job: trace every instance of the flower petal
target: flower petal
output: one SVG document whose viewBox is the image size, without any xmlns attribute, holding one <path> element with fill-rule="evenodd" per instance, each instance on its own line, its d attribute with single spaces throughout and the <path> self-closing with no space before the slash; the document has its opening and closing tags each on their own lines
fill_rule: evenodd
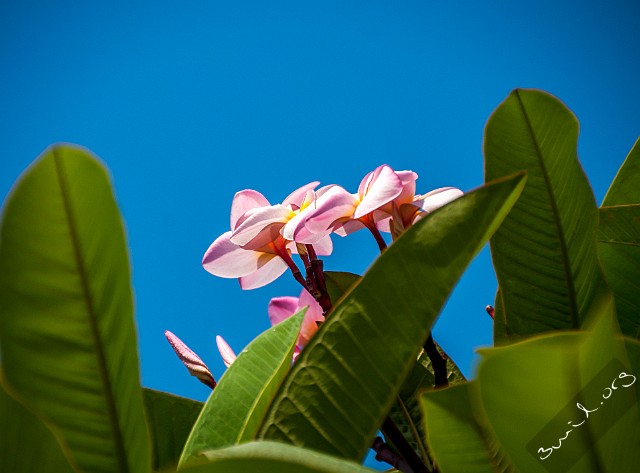
<svg viewBox="0 0 640 473">
<path fill-rule="evenodd" d="M 310 243 L 309 239 L 313 240 L 318 238 L 321 234 L 317 237 L 309 232 L 304 232 L 305 222 L 311 213 L 315 211 L 315 207 L 312 203 L 300 211 L 284 225 L 281 231 L 283 238 L 290 241 L 296 241 L 300 243 Z M 302 234 L 306 237 L 305 241 L 301 240 Z M 296 233 L 300 233 L 302 231 L 301 235 L 296 235 Z"/>
<path fill-rule="evenodd" d="M 307 184 L 294 191 L 288 196 L 283 200 L 282 205 L 286 206 L 290 205 L 294 206 L 299 209 L 305 196 L 309 190 L 313 190 L 319 183 L 319 181 L 314 181 Z"/>
<path fill-rule="evenodd" d="M 230 241 L 231 231 L 228 231 L 220 236 L 213 242 L 205 253 L 202 262 L 204 269 L 216 276 L 228 278 L 235 278 L 245 276 L 255 271 L 259 268 L 259 262 L 261 254 L 257 252 L 243 249 Z"/>
<path fill-rule="evenodd" d="M 416 197 L 415 204 L 419 205 L 422 210 L 429 213 L 456 199 L 464 194 L 461 190 L 453 187 L 445 187 L 436 189 L 424 195 Z"/>
<path fill-rule="evenodd" d="M 331 239 L 330 234 L 326 234 L 326 235 L 318 239 L 313 243 L 313 247 L 317 255 L 322 256 L 327 256 L 331 254 L 333 249 L 333 244 Z"/>
<path fill-rule="evenodd" d="M 321 322 L 325 320 L 321 306 L 309 292 L 303 289 L 298 300 L 298 310 L 304 307 L 308 307 L 302 324 L 298 341 L 298 346 L 301 348 L 306 345 L 313 335 L 317 332 L 318 328 L 317 322 Z"/>
<path fill-rule="evenodd" d="M 402 190 L 400 194 L 393 200 L 398 206 L 403 204 L 412 202 L 414 198 L 416 187 L 416 181 L 418 176 L 415 172 L 411 171 L 396 171 L 397 175 L 401 181 L 402 185 Z"/>
<path fill-rule="evenodd" d="M 377 229 L 382 232 L 390 233 L 391 231 L 390 225 L 392 217 L 388 215 L 385 216 L 378 219 L 373 218 L 375 219 Z"/>
<path fill-rule="evenodd" d="M 295 297 L 285 296 L 283 297 L 276 297 L 271 299 L 268 305 L 268 314 L 272 327 L 279 323 L 295 314 L 298 310 L 298 303 L 299 299 Z"/>
<path fill-rule="evenodd" d="M 318 233 L 310 231 L 306 224 L 309 218 L 317 209 L 318 199 L 327 193 L 335 185 L 331 185 L 323 187 L 316 192 L 310 191 L 306 195 L 300 211 L 290 220 L 284 226 L 281 230 L 281 234 L 286 240 L 293 241 L 304 244 L 313 244 L 326 236 L 330 232 L 326 230 Z"/>
<path fill-rule="evenodd" d="M 360 202 L 352 216 L 357 219 L 385 205 L 401 194 L 403 187 L 402 181 L 394 171 L 388 165 L 382 165 L 366 176 L 361 183 L 359 189 Z"/>
<path fill-rule="evenodd" d="M 337 222 L 333 225 L 333 232 L 342 237 L 360 230 L 366 228 L 364 224 L 361 221 L 353 219 L 345 219 L 345 220 Z"/>
<path fill-rule="evenodd" d="M 279 223 L 283 224 L 293 217 L 293 212 L 282 205 L 278 204 L 272 206 L 262 207 L 250 210 L 245 213 L 245 218 L 237 227 L 233 232 L 231 237 L 231 241 L 236 244 L 242 246 L 247 244 L 256 237 L 271 224 Z"/>
<path fill-rule="evenodd" d="M 358 202 L 357 197 L 349 193 L 342 187 L 334 185 L 323 194 L 316 199 L 316 208 L 307 217 L 304 225 L 310 234 L 321 234 L 328 230 L 335 221 L 341 218 L 347 218 L 352 216 Z M 294 236 L 298 239 L 298 234 Z M 298 232 L 301 231 L 299 226 Z"/>
<path fill-rule="evenodd" d="M 246 189 L 235 194 L 232 202 L 230 222 L 230 228 L 234 230 L 240 218 L 248 211 L 259 207 L 270 206 L 269 202 L 260 192 L 250 189 Z"/>
<path fill-rule="evenodd" d="M 287 264 L 279 257 L 263 253 L 261 255 L 261 262 L 264 261 L 258 269 L 252 273 L 239 278 L 239 282 L 242 289 L 245 290 L 253 289 L 261 287 L 275 280 L 287 270 Z"/>
<path fill-rule="evenodd" d="M 216 344 L 219 352 L 224 363 L 227 368 L 231 365 L 236 358 L 236 354 L 234 352 L 225 340 L 221 336 L 217 335 L 216 338 Z"/>
</svg>

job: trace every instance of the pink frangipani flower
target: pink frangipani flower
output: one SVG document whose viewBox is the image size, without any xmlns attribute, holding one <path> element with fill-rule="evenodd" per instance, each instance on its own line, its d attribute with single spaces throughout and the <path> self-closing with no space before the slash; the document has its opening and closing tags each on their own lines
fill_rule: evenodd
<svg viewBox="0 0 640 473">
<path fill-rule="evenodd" d="M 357 194 L 351 194 L 341 187 L 335 186 L 317 200 L 316 209 L 308 215 L 305 227 L 311 234 L 317 234 L 330 229 L 343 236 L 365 227 L 372 228 L 375 224 L 374 212 L 378 211 L 403 193 L 404 186 L 402 180 L 394 170 L 387 165 L 381 165 L 373 171 L 367 174 L 361 182 Z"/>
<path fill-rule="evenodd" d="M 284 237 L 282 233 L 293 234 L 292 230 L 283 231 L 287 225 L 301 220 L 295 218 L 303 212 L 309 212 L 314 209 L 310 205 L 316 200 L 313 189 L 318 183 L 312 182 L 291 193 L 281 204 L 271 205 L 262 194 L 254 190 L 245 190 L 237 193 L 233 200 L 230 219 L 231 231 L 224 233 L 213 242 L 205 253 L 202 263 L 205 269 L 216 276 L 228 278 L 238 278 L 242 289 L 252 289 L 266 285 L 295 265 L 291 259 L 291 254 L 298 252 L 295 243 L 292 239 Z M 329 255 L 333 249 L 328 232 L 314 237 L 314 247 L 318 255 Z"/>
<path fill-rule="evenodd" d="M 408 199 L 403 201 L 398 199 L 393 202 L 384 210 L 389 216 L 376 222 L 378 227 L 381 231 L 387 232 L 391 232 L 394 240 L 411 225 L 428 214 L 463 195 L 462 190 L 452 187 L 444 187 L 433 190 L 423 195 L 413 195 Z"/>
<path fill-rule="evenodd" d="M 316 209 L 306 217 L 305 228 L 311 233 L 317 233 L 329 228 L 342 237 L 363 228 L 369 228 L 382 250 L 386 246 L 378 231 L 392 232 L 393 238 L 397 238 L 402 232 L 420 218 L 463 194 L 461 190 L 451 187 L 440 188 L 423 195 L 415 195 L 417 175 L 414 171 L 395 171 L 387 165 L 383 165 L 366 175 L 360 184 L 357 194 L 351 194 L 337 185 L 317 200 Z"/>
<path fill-rule="evenodd" d="M 290 296 L 272 298 L 268 306 L 268 313 L 270 321 L 273 326 L 294 315 L 305 307 L 307 308 L 296 345 L 294 355 L 294 359 L 299 354 L 303 347 L 307 344 L 318 329 L 318 322 L 324 322 L 323 310 L 317 301 L 304 289 L 298 297 L 288 297 Z"/>
</svg>

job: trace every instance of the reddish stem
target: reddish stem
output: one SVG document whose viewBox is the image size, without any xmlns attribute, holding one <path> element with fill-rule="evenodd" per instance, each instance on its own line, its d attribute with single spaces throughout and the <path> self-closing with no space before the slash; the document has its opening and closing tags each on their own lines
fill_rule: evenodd
<svg viewBox="0 0 640 473">
<path fill-rule="evenodd" d="M 284 241 L 280 242 L 276 242 L 272 243 L 275 252 L 279 257 L 283 259 L 291 271 L 295 279 L 307 290 L 307 284 L 301 272 L 298 267 L 292 259 L 287 250 L 284 244 Z"/>
<path fill-rule="evenodd" d="M 379 247 L 381 254 L 387 247 L 387 245 L 371 216 L 367 215 L 366 219 L 363 219 L 362 223 L 368 228 L 374 237 Z"/>
</svg>

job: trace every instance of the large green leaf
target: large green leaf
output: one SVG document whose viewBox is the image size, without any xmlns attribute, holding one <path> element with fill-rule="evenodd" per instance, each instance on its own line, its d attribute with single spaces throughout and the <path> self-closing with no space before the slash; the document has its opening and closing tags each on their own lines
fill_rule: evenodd
<svg viewBox="0 0 640 473">
<path fill-rule="evenodd" d="M 622 205 L 611 207 L 604 207 L 600 209 L 600 214 L 598 250 L 601 264 L 606 281 L 614 293 L 615 297 L 617 314 L 622 332 L 633 337 L 640 338 L 640 205 Z"/>
<path fill-rule="evenodd" d="M 542 336 L 506 347 L 481 351 L 483 358 L 478 371 L 477 405 L 486 415 L 486 419 L 509 457 L 521 471 L 530 472 L 635 472 L 640 461 L 640 422 L 637 405 L 637 383 L 629 377 L 620 378 L 623 372 L 637 376 L 640 368 L 636 350 L 634 357 L 628 357 L 624 342 L 617 332 L 611 307 L 604 306 L 600 311 L 598 323 L 588 332 L 566 333 Z M 617 390 L 609 388 L 615 380 Z"/>
<path fill-rule="evenodd" d="M 372 473 L 373 471 L 358 464 L 314 451 L 279 443 L 266 442 L 254 442 L 222 449 L 204 452 L 210 463 L 184 469 L 184 473 L 285 473 Z"/>
<path fill-rule="evenodd" d="M 608 191 L 600 211 L 599 220 L 598 248 L 600 260 L 605 278 L 615 295 L 617 312 L 622 332 L 640 339 L 640 168 L 640 138 L 631 150 Z"/>
<path fill-rule="evenodd" d="M 148 389 L 143 390 L 145 406 L 152 444 L 152 457 L 154 470 L 168 469 L 175 470 L 180 456 L 188 436 L 203 406 L 203 403 L 164 392 Z"/>
<path fill-rule="evenodd" d="M 428 443 L 440 473 L 482 473 L 513 472 L 517 471 L 510 463 L 490 429 L 481 423 L 473 411 L 470 395 L 474 383 L 463 383 L 445 389 L 426 392 L 421 398 L 422 407 L 424 412 Z"/>
<path fill-rule="evenodd" d="M 513 334 L 515 339 L 551 330 L 579 328 L 601 283 L 596 247 L 597 212 L 595 200 L 588 181 L 577 159 L 578 122 L 573 114 L 557 99 L 541 91 L 516 89 L 496 110 L 486 125 L 484 147 L 486 180 L 492 180 L 526 168 L 528 172 L 527 185 L 515 207 L 491 240 L 492 256 L 502 296 L 502 312 L 506 326 L 505 333 Z"/>
<path fill-rule="evenodd" d="M 261 438 L 278 440 L 360 461 L 366 452 L 396 397 L 404 379 L 413 365 L 444 302 L 466 266 L 500 224 L 520 194 L 525 182 L 523 174 L 498 181 L 470 193 L 438 210 L 409 229 L 380 256 L 360 281 L 334 309 L 294 365 L 273 403 L 260 434 Z"/>
<path fill-rule="evenodd" d="M 603 207 L 631 204 L 640 204 L 640 139 L 638 139 L 619 170 L 606 195 L 602 204 Z"/>
<path fill-rule="evenodd" d="M 35 413 L 60 430 L 74 462 L 82 471 L 148 472 L 150 467 L 149 442 L 144 415 L 139 376 L 128 258 L 122 223 L 105 169 L 86 151 L 70 146 L 56 146 L 46 151 L 20 179 L 6 203 L 2 225 L 0 245 L 0 347 L 6 381 Z"/>
<path fill-rule="evenodd" d="M 306 309 L 283 321 L 260 335 L 243 350 L 222 377 L 207 401 L 190 434 L 179 462 L 180 469 L 205 450 L 226 447 L 253 440 L 276 391 L 290 368 L 295 346 Z"/>
<path fill-rule="evenodd" d="M 39 419 L 31 412 L 6 392 L 0 382 L 0 471 L 4 472 L 35 473 L 70 473 L 74 471 L 64 454 L 58 439 L 54 433 Z"/>
</svg>

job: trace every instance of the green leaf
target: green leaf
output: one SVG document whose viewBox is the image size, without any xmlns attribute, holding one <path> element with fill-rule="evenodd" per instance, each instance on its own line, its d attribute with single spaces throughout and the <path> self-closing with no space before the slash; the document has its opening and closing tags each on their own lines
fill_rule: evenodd
<svg viewBox="0 0 640 473">
<path fill-rule="evenodd" d="M 154 470 L 168 469 L 175 471 L 179 458 L 188 436 L 203 406 L 203 403 L 164 392 L 144 388 L 143 392 L 145 406 L 152 444 L 152 462 Z"/>
<path fill-rule="evenodd" d="M 466 266 L 495 230 L 516 200 L 524 185 L 524 175 L 519 175 L 495 182 L 468 194 L 429 215 L 406 232 L 380 256 L 365 275 L 331 313 L 294 365 L 273 403 L 260 433 L 260 437 L 307 447 L 357 461 L 362 459 L 396 397 L 404 379 L 413 365 L 444 302 Z"/>
<path fill-rule="evenodd" d="M 447 380 L 449 385 L 452 385 L 466 382 L 466 378 L 455 363 L 445 351 L 436 343 L 435 343 L 438 350 L 445 359 L 447 368 Z M 427 354 L 424 352 L 419 355 L 418 362 L 432 373 L 433 373 L 432 363 Z M 433 387 L 434 383 L 430 386 Z"/>
<path fill-rule="evenodd" d="M 0 444 L 0 471 L 5 472 L 36 473 L 70 473 L 74 471 L 64 454 L 58 439 L 54 433 L 39 419 L 24 406 L 7 393 L 0 382 Z"/>
<path fill-rule="evenodd" d="M 398 428 L 406 440 L 423 462 L 430 462 L 431 461 L 424 443 L 424 432 L 421 420 L 421 414 L 418 399 L 419 394 L 426 389 L 433 389 L 435 382 L 434 374 L 430 371 L 420 362 L 416 361 L 404 382 L 395 402 L 394 402 L 388 415 Z M 393 442 L 392 436 L 385 435 L 386 443 L 397 449 Z"/>
<path fill-rule="evenodd" d="M 542 91 L 515 89 L 494 112 L 486 125 L 484 146 L 486 179 L 491 180 L 524 169 L 528 172 L 527 185 L 515 207 L 491 240 L 491 251 L 502 297 L 506 333 L 512 333 L 515 339 L 553 330 L 579 328 L 595 294 L 602 283 L 597 258 L 596 244 L 597 208 L 591 188 L 577 157 L 578 122 L 575 117 L 560 101 Z"/>
<path fill-rule="evenodd" d="M 5 204 L 0 243 L 0 347 L 6 381 L 37 415 L 56 427 L 62 434 L 75 464 L 84 471 L 148 472 L 150 468 L 149 440 L 145 422 L 139 376 L 128 258 L 122 223 L 105 169 L 87 151 L 71 146 L 56 146 L 46 151 L 22 176 Z"/>
<path fill-rule="evenodd" d="M 628 355 L 631 368 L 630 372 L 636 375 L 640 372 L 640 343 L 638 340 L 624 337 L 625 347 Z M 640 403 L 640 387 L 637 385 L 635 389 L 637 398 L 637 402 Z"/>
<path fill-rule="evenodd" d="M 324 274 L 328 292 L 331 300 L 334 306 L 338 304 L 340 299 L 360 280 L 361 276 L 347 272 L 340 272 L 326 271 Z"/>
<path fill-rule="evenodd" d="M 425 435 L 422 418 L 422 413 L 419 400 L 420 396 L 424 391 L 434 389 L 435 379 L 431 361 L 424 351 L 413 366 L 409 374 L 403 383 L 397 398 L 390 411 L 389 416 L 418 455 L 427 464 L 431 463 L 427 448 L 424 442 Z M 447 368 L 447 380 L 450 386 L 466 381 L 464 376 L 457 366 L 436 342 L 437 348 L 446 360 Z M 395 447 L 392 437 L 385 436 L 387 443 Z"/>
<path fill-rule="evenodd" d="M 355 463 L 343 460 L 310 450 L 274 442 L 253 442 L 237 446 L 205 452 L 210 463 L 188 468 L 183 471 L 186 473 L 281 473 L 370 473 L 374 471 Z"/>
<path fill-rule="evenodd" d="M 498 288 L 495 299 L 494 310 L 494 315 L 493 336 L 494 346 L 499 346 L 508 344 L 516 338 L 516 336 L 510 332 L 506 322 L 503 306 L 502 296 L 499 288 Z"/>
<path fill-rule="evenodd" d="M 295 346 L 306 309 L 278 324 L 260 335 L 243 350 L 222 377 L 207 401 L 190 434 L 180 459 L 179 468 L 183 467 L 205 450 L 226 447 L 253 440 L 276 391 L 289 370 Z"/>
<path fill-rule="evenodd" d="M 603 207 L 631 204 L 640 204 L 640 139 L 638 139 L 619 170 L 606 195 L 602 204 Z"/>
<path fill-rule="evenodd" d="M 613 207 L 604 207 L 600 209 L 600 219 L 598 240 L 598 248 L 601 265 L 606 280 L 615 295 L 616 309 L 622 333 L 640 339 L 640 205 L 623 205 Z"/>
<path fill-rule="evenodd" d="M 422 409 L 424 410 L 425 426 L 428 444 L 441 473 L 457 472 L 474 473 L 516 472 L 489 428 L 481 423 L 474 413 L 470 399 L 470 392 L 474 387 L 474 383 L 464 383 L 447 388 L 424 393 L 421 398 Z"/>
<path fill-rule="evenodd" d="M 483 357 L 478 371 L 476 404 L 486 415 L 486 419 L 506 452 L 519 470 L 532 473 L 555 471 L 578 473 L 601 472 L 633 472 L 640 463 L 640 422 L 637 405 L 637 385 L 626 381 L 627 388 L 621 387 L 620 375 L 624 372 L 637 375 L 638 363 L 628 357 L 624 342 L 617 331 L 611 303 L 606 303 L 596 311 L 597 321 L 588 332 L 566 333 L 542 336 L 505 347 L 480 351 Z M 592 412 L 588 414 L 581 410 L 579 404 Z M 616 391 L 608 388 L 617 380 Z"/>
</svg>

